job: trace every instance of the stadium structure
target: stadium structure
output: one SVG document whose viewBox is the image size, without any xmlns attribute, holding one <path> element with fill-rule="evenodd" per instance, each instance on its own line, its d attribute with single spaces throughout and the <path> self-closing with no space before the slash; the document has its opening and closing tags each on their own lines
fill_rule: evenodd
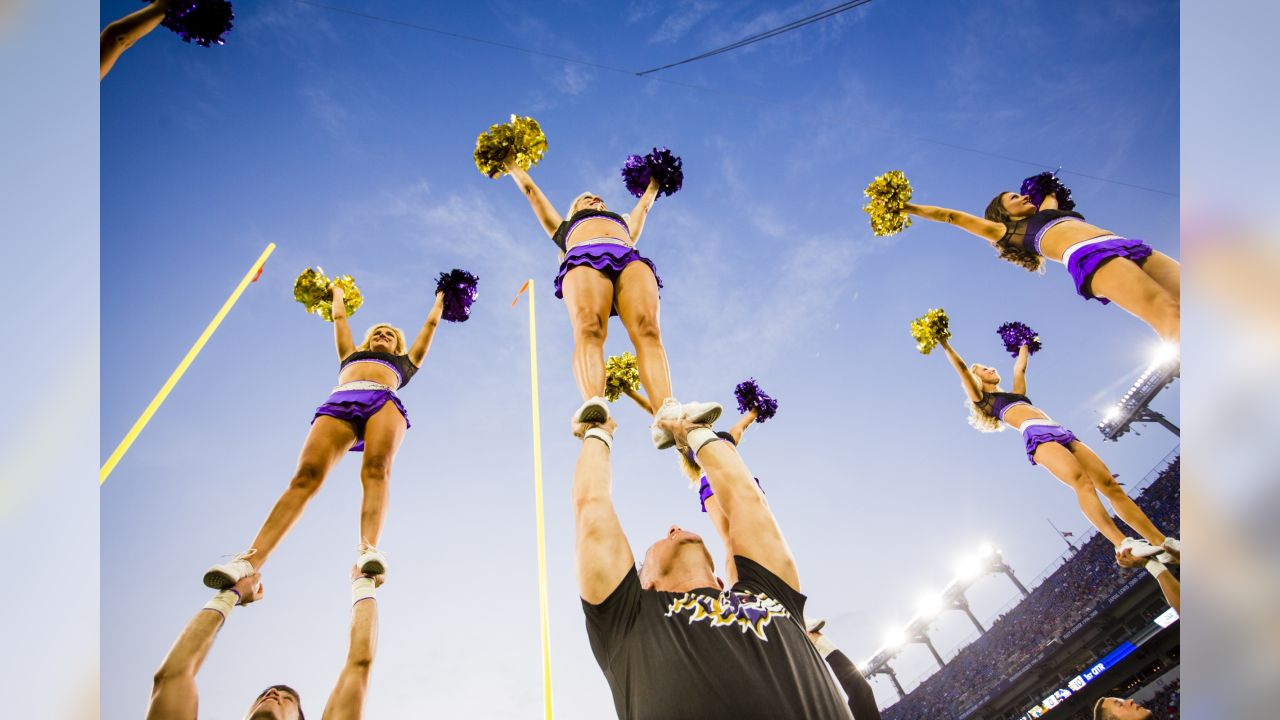
<svg viewBox="0 0 1280 720">
<path fill-rule="evenodd" d="M 1091 719 L 1094 702 L 1105 695 L 1132 698 L 1154 712 L 1155 719 L 1178 718 L 1180 634 L 1177 615 L 1166 603 L 1156 582 L 1144 571 L 1118 567 L 1108 540 L 1095 533 L 1074 552 L 1066 552 L 1033 588 L 944 664 L 934 650 L 940 668 L 904 694 L 890 663 L 901 648 L 897 642 L 879 651 L 861 668 L 870 680 L 886 676 L 899 691 L 900 699 L 882 710 L 883 720 L 1027 720 L 1044 717 L 1063 720 Z M 1135 500 L 1158 526 L 1180 534 L 1180 455 L 1176 448 L 1138 485 Z M 906 642 L 922 642 L 915 634 L 926 635 L 932 618 L 918 616 L 903 635 Z M 998 552 L 986 572 L 1002 572 Z"/>
</svg>

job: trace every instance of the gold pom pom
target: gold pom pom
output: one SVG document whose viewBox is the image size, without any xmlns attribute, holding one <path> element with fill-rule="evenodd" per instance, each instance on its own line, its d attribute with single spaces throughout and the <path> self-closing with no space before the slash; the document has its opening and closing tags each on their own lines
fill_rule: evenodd
<svg viewBox="0 0 1280 720">
<path fill-rule="evenodd" d="M 615 401 L 627 390 L 636 391 L 639 387 L 639 376 L 636 357 L 627 351 L 622 354 L 609 357 L 606 366 L 606 383 L 605 396 L 611 402 Z"/>
<path fill-rule="evenodd" d="M 527 170 L 540 161 L 547 148 L 547 140 L 537 121 L 530 117 L 519 117 L 513 114 L 509 123 L 492 125 L 488 131 L 478 135 L 474 157 L 477 168 L 488 177 L 495 178 L 506 173 L 506 162 L 509 157 L 522 169 Z"/>
<path fill-rule="evenodd" d="M 344 306 L 349 317 L 363 304 L 363 296 L 350 275 L 339 276 L 330 281 L 320 267 L 305 269 L 295 281 L 294 294 L 295 300 L 303 304 L 308 313 L 318 313 L 325 321 L 332 322 L 333 285 L 341 287 L 344 293 Z"/>
<path fill-rule="evenodd" d="M 929 310 L 922 316 L 912 321 L 911 326 L 911 335 L 917 342 L 917 349 L 923 354 L 927 355 L 943 340 L 950 338 L 949 319 L 944 310 L 939 308 Z"/>
<path fill-rule="evenodd" d="M 873 233 L 878 236 L 888 236 L 900 232 L 911 225 L 911 218 L 905 214 L 904 209 L 912 195 L 912 189 L 904 173 L 896 169 L 876 177 L 863 192 L 871 200 L 862 209 L 869 214 Z"/>
</svg>

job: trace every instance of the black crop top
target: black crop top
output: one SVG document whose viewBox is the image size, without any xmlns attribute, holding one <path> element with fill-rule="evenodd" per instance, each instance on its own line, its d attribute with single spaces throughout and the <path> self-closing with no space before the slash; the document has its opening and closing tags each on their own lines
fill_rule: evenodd
<svg viewBox="0 0 1280 720">
<path fill-rule="evenodd" d="M 1009 407 L 1018 404 L 1033 404 L 1025 394 L 1004 392 L 996 392 L 994 393 L 984 393 L 982 399 L 975 405 L 984 413 L 1002 420 L 1005 412 Z"/>
<path fill-rule="evenodd" d="M 374 362 L 385 366 L 393 370 L 398 376 L 400 381 L 397 388 L 402 388 L 408 384 L 413 375 L 420 369 L 413 364 L 408 355 L 394 355 L 390 353 L 371 351 L 355 351 L 340 362 L 340 370 L 355 362 Z"/>
<path fill-rule="evenodd" d="M 603 217 L 615 221 L 627 230 L 628 237 L 630 234 L 629 228 L 625 219 L 620 215 L 612 212 L 592 209 L 584 209 L 573 214 L 571 218 L 563 221 L 558 227 L 552 238 L 553 241 L 562 252 L 566 252 L 566 244 L 568 236 L 579 223 L 595 217 Z"/>
<path fill-rule="evenodd" d="M 1038 255 L 1042 255 L 1039 248 L 1039 235 L 1047 225 L 1062 218 L 1069 218 L 1084 220 L 1084 216 L 1078 212 L 1059 209 L 1041 210 L 1008 226 L 1004 240 L 1015 242 L 1020 245 L 1027 251 Z"/>
</svg>

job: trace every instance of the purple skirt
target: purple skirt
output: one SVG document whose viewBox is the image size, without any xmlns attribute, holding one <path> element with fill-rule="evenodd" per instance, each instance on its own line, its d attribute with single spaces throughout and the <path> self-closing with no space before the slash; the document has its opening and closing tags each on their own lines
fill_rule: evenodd
<svg viewBox="0 0 1280 720">
<path fill-rule="evenodd" d="M 714 495 L 713 491 L 705 475 L 700 478 L 700 483 L 699 493 L 702 513 L 707 512 L 705 505 L 707 500 Z M 762 486 L 758 478 L 753 478 L 756 482 L 763 492 Z"/>
<path fill-rule="evenodd" d="M 586 265 L 605 274 L 612 282 L 616 282 L 619 275 L 625 267 L 634 262 L 642 262 L 649 266 L 654 275 L 658 287 L 662 288 L 662 282 L 653 262 L 639 254 L 634 248 L 610 243 L 593 243 L 578 245 L 570 248 L 554 280 L 555 296 L 563 300 L 562 285 L 564 277 L 571 268 Z M 616 306 L 611 311 L 611 316 L 617 315 Z"/>
<path fill-rule="evenodd" d="M 406 410 L 397 396 L 390 389 L 378 390 L 356 389 L 354 390 L 335 390 L 322 405 L 317 408 L 311 424 L 321 416 L 330 416 L 347 422 L 352 425 L 356 435 L 357 441 L 350 450 L 354 452 L 364 451 L 364 431 L 368 420 L 388 402 L 393 403 L 405 419 L 407 429 L 410 425 Z"/>
<path fill-rule="evenodd" d="M 1070 443 L 1079 440 L 1072 432 L 1059 425 L 1033 425 L 1027 427 L 1023 434 L 1028 459 L 1033 465 L 1037 464 L 1034 458 L 1035 451 L 1041 444 L 1055 442 L 1069 448 Z"/>
<path fill-rule="evenodd" d="M 1094 295 L 1091 289 L 1092 276 L 1100 267 L 1115 258 L 1124 258 L 1141 265 L 1153 252 L 1152 248 L 1140 240 L 1116 238 L 1085 246 L 1074 252 L 1068 260 L 1067 268 L 1074 281 L 1078 294 L 1085 299 L 1095 299 L 1104 305 L 1111 303 L 1109 299 Z"/>
</svg>

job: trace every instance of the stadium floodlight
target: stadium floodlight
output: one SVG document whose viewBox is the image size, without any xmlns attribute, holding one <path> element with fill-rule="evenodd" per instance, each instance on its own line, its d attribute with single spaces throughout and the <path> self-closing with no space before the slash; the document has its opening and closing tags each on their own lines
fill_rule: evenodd
<svg viewBox="0 0 1280 720">
<path fill-rule="evenodd" d="M 981 560 L 985 560 L 990 558 L 996 554 L 997 550 L 994 545 L 989 542 L 984 541 L 979 547 L 977 553 L 977 557 Z"/>
<path fill-rule="evenodd" d="M 885 635 L 885 646 L 893 651 L 899 649 L 907 643 L 908 638 L 905 630 L 899 627 L 895 627 L 888 630 Z"/>
<path fill-rule="evenodd" d="M 1180 375 L 1179 347 L 1165 342 L 1155 350 L 1152 362 L 1114 406 L 1106 411 L 1102 420 L 1097 426 L 1105 440 L 1114 441 L 1129 431 L 1133 424 L 1143 422 L 1156 422 L 1176 435 L 1180 435 L 1179 428 L 1158 412 L 1151 409 L 1149 404 L 1161 390 Z"/>
<path fill-rule="evenodd" d="M 962 559 L 956 566 L 956 574 L 959 580 L 963 583 L 968 583 L 977 577 L 981 571 L 981 564 L 979 560 L 970 557 Z"/>
<path fill-rule="evenodd" d="M 1166 365 L 1177 359 L 1180 351 L 1178 345 L 1172 343 L 1162 342 L 1157 348 L 1154 354 L 1153 364 Z"/>
<path fill-rule="evenodd" d="M 918 616 L 924 620 L 931 620 L 937 616 L 943 608 L 943 602 L 941 597 L 934 593 L 930 593 L 922 596 L 918 604 Z"/>
</svg>

